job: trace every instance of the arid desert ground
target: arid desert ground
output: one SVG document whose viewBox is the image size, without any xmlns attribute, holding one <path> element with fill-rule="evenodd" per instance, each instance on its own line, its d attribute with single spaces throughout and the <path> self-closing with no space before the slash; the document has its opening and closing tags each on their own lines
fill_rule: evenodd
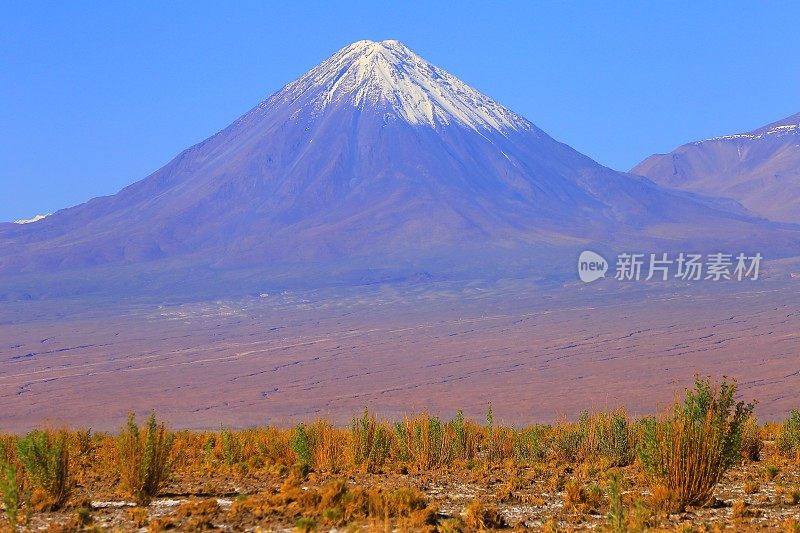
<svg viewBox="0 0 800 533">
<path fill-rule="evenodd" d="M 152 409 L 176 428 L 246 427 L 268 423 L 287 425 L 321 416 L 344 422 L 365 407 L 388 418 L 423 410 L 448 418 L 461 408 L 468 417 L 480 418 L 491 401 L 498 419 L 508 423 L 552 422 L 562 416 L 575 417 L 581 410 L 626 407 L 631 414 L 651 413 L 671 402 L 675 391 L 690 383 L 695 374 L 736 377 L 743 396 L 760 399 L 756 412 L 762 420 L 781 419 L 798 404 L 795 392 L 800 386 L 800 280 L 777 275 L 760 281 L 674 285 L 604 281 L 595 285 L 537 286 L 521 280 L 500 283 L 383 285 L 370 288 L 277 293 L 232 300 L 201 303 L 98 302 L 94 304 L 42 301 L 5 303 L 0 309 L 0 394 L 4 407 L 0 425 L 6 431 L 22 431 L 41 425 L 89 426 L 101 430 L 117 429 L 129 411 L 143 413 Z"/>
</svg>

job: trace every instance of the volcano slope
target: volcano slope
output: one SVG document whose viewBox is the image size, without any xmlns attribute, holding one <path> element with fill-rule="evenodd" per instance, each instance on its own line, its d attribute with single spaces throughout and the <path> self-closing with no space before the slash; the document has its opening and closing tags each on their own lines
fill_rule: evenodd
<svg viewBox="0 0 800 533">
<path fill-rule="evenodd" d="M 753 248 L 785 255 L 797 252 L 798 229 L 755 219 L 734 202 L 661 188 L 645 178 L 608 169 L 554 139 L 523 118 L 422 58 L 397 41 L 360 41 L 346 47 L 289 84 L 212 137 L 188 149 L 152 175 L 109 197 L 100 197 L 28 224 L 0 224 L 0 266 L 6 299 L 72 294 L 113 293 L 125 297 L 138 290 L 173 293 L 199 274 L 219 294 L 242 294 L 241 277 L 251 272 L 274 287 L 381 280 L 381 274 L 401 278 L 424 272 L 434 275 L 492 277 L 499 271 L 514 274 L 530 271 L 527 258 L 548 248 L 552 261 L 573 257 L 577 249 L 588 245 L 621 248 L 694 248 L 710 252 L 722 247 Z"/>
</svg>

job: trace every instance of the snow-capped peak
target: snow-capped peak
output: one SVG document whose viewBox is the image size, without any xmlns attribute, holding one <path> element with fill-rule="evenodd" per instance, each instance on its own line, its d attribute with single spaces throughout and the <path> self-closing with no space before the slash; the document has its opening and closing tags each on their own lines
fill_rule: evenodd
<svg viewBox="0 0 800 533">
<path fill-rule="evenodd" d="M 397 40 L 374 41 L 362 40 L 345 47 L 265 102 L 262 107 L 275 102 L 301 102 L 303 106 L 310 106 L 314 114 L 320 114 L 331 105 L 349 102 L 356 106 L 385 105 L 398 117 L 412 124 L 435 127 L 456 122 L 473 129 L 493 129 L 503 132 L 509 130 L 531 130 L 532 124 L 461 81 L 454 76 L 426 61 Z"/>
</svg>

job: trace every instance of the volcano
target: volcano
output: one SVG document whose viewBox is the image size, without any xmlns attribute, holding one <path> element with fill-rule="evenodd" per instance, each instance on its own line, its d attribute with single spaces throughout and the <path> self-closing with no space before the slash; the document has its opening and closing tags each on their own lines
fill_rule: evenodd
<svg viewBox="0 0 800 533">
<path fill-rule="evenodd" d="M 714 247 L 730 241 L 789 242 L 791 236 L 749 216 L 736 202 L 663 189 L 645 177 L 610 170 L 550 137 L 532 123 L 425 60 L 398 41 L 360 41 L 347 46 L 265 100 L 216 135 L 184 151 L 158 171 L 111 196 L 97 198 L 30 223 L 0 225 L 0 271 L 10 275 L 124 265 L 151 268 L 205 267 L 222 270 L 349 261 L 352 268 L 401 260 L 416 262 L 423 271 L 427 263 L 499 261 L 503 254 L 551 247 L 571 249 L 593 243 L 627 246 L 653 242 Z"/>
<path fill-rule="evenodd" d="M 800 112 L 791 116 L 748 132 L 721 136 L 686 144 L 667 154 L 656 154 L 639 163 L 631 172 L 646 176 L 667 187 L 726 197 L 736 200 L 757 215 L 777 221 L 800 223 Z"/>
</svg>

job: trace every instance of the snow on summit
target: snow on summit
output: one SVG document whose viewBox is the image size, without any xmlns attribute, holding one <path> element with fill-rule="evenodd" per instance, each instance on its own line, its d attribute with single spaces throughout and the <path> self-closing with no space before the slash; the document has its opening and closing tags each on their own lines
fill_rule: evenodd
<svg viewBox="0 0 800 533">
<path fill-rule="evenodd" d="M 800 112 L 782 120 L 746 133 L 742 133 L 719 136 L 695 142 L 695 144 L 699 144 L 711 141 L 736 140 L 756 140 L 760 139 L 782 137 L 790 135 L 800 135 Z"/>
<path fill-rule="evenodd" d="M 454 76 L 422 59 L 399 41 L 389 40 L 379 42 L 362 40 L 345 47 L 262 104 L 264 108 L 274 104 L 292 102 L 311 107 L 314 114 L 320 114 L 330 106 L 348 102 L 356 106 L 387 106 L 398 117 L 412 124 L 434 127 L 455 122 L 476 130 L 491 129 L 503 132 L 509 130 L 531 130 L 532 126 L 528 121 L 472 88 Z"/>
</svg>

